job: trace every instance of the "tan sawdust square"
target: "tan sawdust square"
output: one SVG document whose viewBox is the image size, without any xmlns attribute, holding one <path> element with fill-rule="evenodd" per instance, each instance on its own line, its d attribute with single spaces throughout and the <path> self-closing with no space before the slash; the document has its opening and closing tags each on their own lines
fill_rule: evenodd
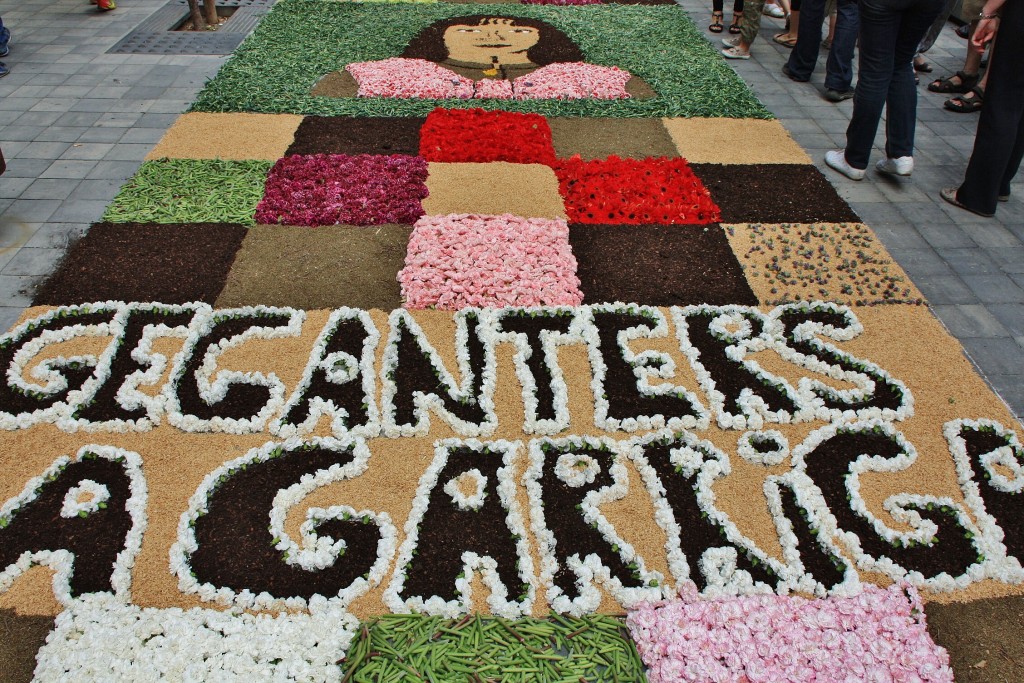
<svg viewBox="0 0 1024 683">
<path fill-rule="evenodd" d="M 497 215 L 508 213 L 524 217 L 545 218 L 566 218 L 563 199 L 559 193 L 557 176 L 550 167 L 537 164 L 516 164 L 504 162 L 486 163 L 428 163 L 428 177 L 426 183 L 430 195 L 422 202 L 426 215 L 441 215 L 460 213 Z"/>
<path fill-rule="evenodd" d="M 217 301 L 219 308 L 259 304 L 307 309 L 334 308 L 345 306 L 367 309 L 376 308 L 388 310 L 401 306 L 400 287 L 395 277 L 404 264 L 411 227 L 402 225 L 298 227 L 294 226 L 258 225 L 249 230 L 231 268 L 224 288 Z"/>
<path fill-rule="evenodd" d="M 165 158 L 247 160 L 276 160 L 283 156 L 294 139 L 294 133 L 304 117 L 290 114 L 207 113 L 185 113 L 179 117 L 152 151 L 146 156 L 147 160 Z"/>
<path fill-rule="evenodd" d="M 767 120 L 714 118 L 667 118 L 662 121 L 682 157 L 693 163 L 744 164 L 779 164 L 812 163 L 811 159 L 791 137 L 778 120 Z"/>
</svg>

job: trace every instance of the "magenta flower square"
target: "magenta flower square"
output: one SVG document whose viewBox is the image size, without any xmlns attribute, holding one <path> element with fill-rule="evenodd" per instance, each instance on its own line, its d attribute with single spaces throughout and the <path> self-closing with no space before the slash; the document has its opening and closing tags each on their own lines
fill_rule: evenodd
<svg viewBox="0 0 1024 683">
<path fill-rule="evenodd" d="M 579 305 L 583 299 L 576 273 L 577 264 L 568 240 L 568 226 L 564 220 L 519 217 L 511 214 L 496 216 L 464 214 L 451 214 L 444 216 L 427 216 L 416 222 L 409 242 L 405 265 L 398 275 L 406 308 L 456 310 L 468 307 L 518 307 L 552 305 Z"/>
<path fill-rule="evenodd" d="M 257 207 L 255 217 L 256 223 L 313 226 L 341 224 L 354 225 L 375 225 L 395 223 L 411 223 L 423 215 L 422 200 L 429 193 L 426 186 L 427 164 L 423 158 L 404 155 L 368 155 L 314 154 L 286 156 L 280 159 L 269 172 L 263 197 Z"/>
</svg>

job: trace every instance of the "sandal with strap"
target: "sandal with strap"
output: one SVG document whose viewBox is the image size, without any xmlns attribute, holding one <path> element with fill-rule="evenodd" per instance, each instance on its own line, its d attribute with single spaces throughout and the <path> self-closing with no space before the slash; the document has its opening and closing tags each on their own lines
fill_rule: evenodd
<svg viewBox="0 0 1024 683">
<path fill-rule="evenodd" d="M 734 35 L 739 35 L 741 32 L 741 24 L 743 13 L 741 12 L 735 12 L 733 15 L 732 22 L 729 27 L 728 32 Z"/>
<path fill-rule="evenodd" d="M 979 78 L 979 74 L 968 74 L 962 71 L 957 71 L 955 75 L 947 78 L 938 79 L 928 85 L 928 91 L 946 94 L 967 93 L 978 83 Z M 960 83 L 952 82 L 954 77 L 959 78 Z"/>
<path fill-rule="evenodd" d="M 950 99 L 944 102 L 944 107 L 949 110 L 960 113 L 973 113 L 981 110 L 983 106 L 984 90 L 979 86 L 975 86 L 971 90 L 964 94 Z"/>
<path fill-rule="evenodd" d="M 721 11 L 712 11 L 712 23 L 708 26 L 708 30 L 712 33 L 719 34 L 723 32 L 724 28 L 724 13 Z"/>
</svg>

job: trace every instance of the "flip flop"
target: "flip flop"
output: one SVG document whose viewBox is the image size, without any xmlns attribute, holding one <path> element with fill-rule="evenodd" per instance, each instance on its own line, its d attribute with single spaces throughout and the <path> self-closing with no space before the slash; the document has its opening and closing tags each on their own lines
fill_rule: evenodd
<svg viewBox="0 0 1024 683">
<path fill-rule="evenodd" d="M 983 217 L 993 217 L 994 213 L 983 212 L 969 207 L 958 200 L 956 195 L 959 188 L 951 187 L 949 188 L 945 188 L 940 191 L 941 198 L 947 202 L 957 207 L 976 214 Z"/>
<path fill-rule="evenodd" d="M 788 36 L 788 33 L 781 33 L 777 34 L 773 37 L 773 41 L 788 48 L 794 48 L 798 39 L 789 37 L 784 39 L 784 36 Z"/>
</svg>

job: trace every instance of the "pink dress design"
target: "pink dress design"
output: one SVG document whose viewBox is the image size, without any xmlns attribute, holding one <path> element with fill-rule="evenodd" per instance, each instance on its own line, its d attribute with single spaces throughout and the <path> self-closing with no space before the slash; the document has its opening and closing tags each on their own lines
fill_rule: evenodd
<svg viewBox="0 0 1024 683">
<path fill-rule="evenodd" d="M 632 75 L 619 67 L 608 67 L 579 62 L 556 63 L 541 67 L 531 73 L 512 80 L 486 79 L 476 82 L 431 61 L 398 57 L 375 61 L 349 64 L 346 68 L 359 85 L 357 97 L 419 98 L 442 99 L 447 98 L 470 99 L 490 98 L 505 99 L 622 99 L 631 97 L 625 88 Z"/>
</svg>

